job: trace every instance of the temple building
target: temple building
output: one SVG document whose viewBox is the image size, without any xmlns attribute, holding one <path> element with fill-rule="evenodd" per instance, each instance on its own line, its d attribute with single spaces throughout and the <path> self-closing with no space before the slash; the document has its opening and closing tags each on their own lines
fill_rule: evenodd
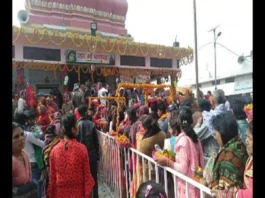
<svg viewBox="0 0 265 198">
<path fill-rule="evenodd" d="M 133 38 L 125 27 L 128 4 L 126 0 L 91 0 L 87 1 L 81 0 L 26 0 L 25 9 L 18 12 L 18 18 L 20 22 L 20 27 L 13 26 L 13 88 L 21 88 L 27 83 L 34 85 L 38 92 L 48 92 L 52 88 L 57 87 L 62 91 L 66 88 L 71 91 L 73 88 L 73 84 L 78 82 L 82 84 L 89 80 L 95 83 L 100 81 L 101 82 L 107 83 L 115 89 L 116 80 L 118 77 L 121 81 L 143 83 L 162 76 L 170 76 L 174 80 L 180 71 L 177 63 L 184 64 L 190 63 L 193 59 L 193 50 L 190 48 L 185 48 L 170 46 L 157 45 L 135 42 Z"/>
</svg>

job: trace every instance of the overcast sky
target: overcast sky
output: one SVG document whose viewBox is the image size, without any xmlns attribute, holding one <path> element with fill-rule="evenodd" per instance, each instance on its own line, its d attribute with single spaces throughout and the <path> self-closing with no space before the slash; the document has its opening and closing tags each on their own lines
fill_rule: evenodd
<svg viewBox="0 0 265 198">
<path fill-rule="evenodd" d="M 194 34 L 193 11 L 193 0 L 128 0 L 129 7 L 126 24 L 128 31 L 137 41 L 170 45 L 174 42 L 175 36 L 178 35 L 177 39 L 182 47 L 190 46 L 194 49 Z M 242 55 L 243 53 L 248 56 L 252 49 L 253 13 L 252 0 L 197 0 L 197 24 L 198 48 L 205 44 L 213 41 L 213 33 L 208 31 L 219 24 L 221 26 L 216 30 L 223 32 L 217 41 L 237 54 Z M 217 77 L 228 73 L 239 68 L 236 56 L 230 52 L 217 45 Z M 207 67 L 213 77 L 214 75 L 214 57 L 213 44 L 209 44 L 202 48 L 198 51 L 199 71 L 200 79 L 208 77 Z M 183 74 L 180 83 L 187 79 L 193 79 L 195 83 L 194 61 L 191 65 L 181 67 Z"/>
<path fill-rule="evenodd" d="M 135 41 L 172 46 L 176 35 L 181 47 L 185 47 L 189 46 L 194 48 L 193 0 L 127 0 L 129 5 L 127 16 L 126 27 L 129 33 L 134 37 Z M 222 34 L 217 41 L 237 54 L 243 54 L 248 55 L 252 49 L 253 13 L 252 0 L 197 0 L 197 21 L 198 47 L 213 41 L 213 33 L 208 31 L 213 27 L 220 25 L 218 29 Z M 199 50 L 199 75 L 201 79 L 208 75 L 206 68 L 214 75 L 214 60 L 213 43 Z M 221 47 L 217 46 L 217 71 L 218 75 L 229 72 L 237 67 L 237 57 Z M 23 9 L 24 5 L 24 0 L 13 0 L 13 24 L 18 24 L 16 15 L 18 10 Z M 194 79 L 194 62 L 191 65 L 182 67 L 183 73 L 183 79 Z"/>
</svg>

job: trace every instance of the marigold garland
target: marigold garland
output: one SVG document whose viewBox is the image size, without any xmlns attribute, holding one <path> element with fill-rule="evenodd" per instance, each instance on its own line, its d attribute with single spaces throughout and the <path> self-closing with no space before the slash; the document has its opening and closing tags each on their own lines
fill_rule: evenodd
<svg viewBox="0 0 265 198">
<path fill-rule="evenodd" d="M 151 84 L 141 84 L 125 83 L 119 83 L 119 84 L 116 91 L 116 95 L 119 96 L 120 96 L 120 91 L 118 91 L 122 88 L 139 88 L 143 89 L 144 94 L 146 95 L 148 94 L 148 90 L 151 89 L 157 88 L 158 89 L 162 89 L 167 87 L 170 88 L 170 95 L 169 97 L 171 101 L 173 101 L 174 95 L 174 87 L 173 87 L 170 85 L 161 84 L 157 85 Z M 146 106 L 147 104 L 148 106 L 147 101 L 147 99 L 145 102 Z"/>
<path fill-rule="evenodd" d="M 143 56 L 147 56 L 149 52 L 150 48 L 150 45 L 147 45 L 145 42 L 145 46 L 147 49 L 145 54 L 143 50 L 142 51 L 142 47 L 140 44 L 140 50 Z M 160 57 L 166 57 L 164 56 L 160 55 L 162 56 Z M 166 52 L 165 51 L 165 53 L 166 53 Z"/>
<path fill-rule="evenodd" d="M 158 45 L 155 45 L 155 49 L 153 47 L 153 52 L 151 49 L 151 56 L 156 57 L 158 56 Z M 178 51 L 179 53 L 179 50 Z M 154 52 L 155 51 L 155 54 Z"/>
<path fill-rule="evenodd" d="M 126 104 L 126 98 L 124 97 L 89 97 L 89 105 L 88 103 L 89 109 L 91 107 L 93 99 L 94 101 L 94 99 L 101 100 L 99 99 L 111 100 L 115 100 L 118 104 L 118 102 L 122 102 L 125 106 Z"/>
<path fill-rule="evenodd" d="M 249 122 L 253 120 L 253 103 L 249 104 L 244 106 L 244 112 L 246 113 L 247 117 L 247 121 Z"/>
<path fill-rule="evenodd" d="M 102 99 L 111 100 L 115 100 L 117 103 L 116 117 L 117 121 L 116 126 L 116 131 L 118 131 L 119 125 L 119 116 L 120 106 L 120 102 L 122 102 L 126 107 L 126 99 L 127 98 L 123 97 L 117 96 L 119 97 L 89 97 L 89 106 L 90 108 L 92 104 L 92 100 L 96 99 L 98 100 Z"/>
<path fill-rule="evenodd" d="M 131 55 L 136 56 L 138 54 L 139 48 L 140 46 L 138 42 L 138 44 L 136 43 L 132 43 L 131 47 L 129 44 L 128 47 L 130 54 L 133 54 Z M 132 51 L 134 51 L 134 47 L 136 47 L 135 53 Z M 155 54 L 154 56 L 156 56 Z"/>
<path fill-rule="evenodd" d="M 35 62 L 31 61 L 16 61 L 14 60 L 12 65 L 13 67 L 18 69 L 23 68 L 27 68 L 35 70 L 53 71 L 55 76 L 57 71 L 62 72 L 64 71 L 71 72 L 74 70 L 75 72 L 79 73 L 79 79 L 80 77 L 80 73 L 81 71 L 86 74 L 92 74 L 91 69 L 90 67 L 83 65 L 73 65 L 71 68 L 70 65 L 64 64 L 66 65 L 62 65 L 59 63 Z M 98 76 L 104 75 L 105 76 L 113 75 L 115 76 L 124 75 L 122 76 L 135 77 L 140 72 L 134 68 L 129 68 L 107 67 L 101 67 L 103 68 L 99 68 L 95 71 Z M 143 72 L 147 72 L 151 75 L 171 75 L 175 76 L 176 74 L 180 72 L 175 70 L 169 69 L 150 69 L 152 68 L 148 69 L 140 70 Z"/>
<path fill-rule="evenodd" d="M 120 55 L 125 55 L 127 50 L 128 42 L 128 40 L 125 41 L 125 45 L 124 50 L 122 53 L 120 50 L 120 46 L 123 41 L 121 40 L 120 39 L 119 45 L 117 47 L 118 51 Z"/>
<path fill-rule="evenodd" d="M 250 104 L 244 106 L 244 111 L 253 110 L 253 104 L 252 103 Z"/>
<path fill-rule="evenodd" d="M 107 42 L 105 44 L 102 42 L 101 41 L 101 45 L 105 52 L 106 50 L 107 53 L 111 53 L 113 51 L 116 44 L 116 40 L 115 39 L 111 48 L 110 46 L 110 51 L 109 49 L 108 51 L 106 46 L 108 45 L 112 45 L 110 44 L 110 40 L 111 39 L 107 38 Z"/>
<path fill-rule="evenodd" d="M 157 88 L 159 89 L 166 88 L 166 87 L 170 88 L 170 95 L 168 99 L 168 101 L 172 102 L 174 98 L 174 93 L 175 91 L 173 86 L 169 85 L 161 84 L 157 85 L 151 84 L 142 84 L 124 83 L 119 83 L 119 84 L 116 90 L 116 94 L 119 98 L 120 96 L 120 89 L 123 88 L 140 88 L 142 89 L 145 96 L 145 105 L 148 105 L 148 90 L 151 89 Z M 119 114 L 117 114 L 117 118 L 116 131 L 118 131 L 119 123 Z M 118 103 L 118 109 L 120 108 Z"/>
<path fill-rule="evenodd" d="M 186 48 L 181 48 L 169 47 L 158 45 L 154 45 L 143 43 L 133 42 L 120 38 L 111 39 L 109 38 L 96 37 L 85 34 L 74 33 L 70 32 L 61 32 L 57 30 L 52 31 L 45 28 L 43 29 L 28 27 L 22 27 L 20 28 L 13 26 L 13 44 L 24 35 L 27 41 L 31 44 L 43 44 L 47 45 L 47 44 L 51 43 L 57 46 L 64 45 L 70 46 L 73 45 L 79 48 L 85 48 L 92 52 L 96 51 L 106 53 L 118 53 L 121 55 L 146 56 L 150 56 L 158 58 L 164 58 L 175 59 L 180 60 L 180 64 L 187 64 L 193 62 L 193 51 L 190 47 Z"/>
</svg>

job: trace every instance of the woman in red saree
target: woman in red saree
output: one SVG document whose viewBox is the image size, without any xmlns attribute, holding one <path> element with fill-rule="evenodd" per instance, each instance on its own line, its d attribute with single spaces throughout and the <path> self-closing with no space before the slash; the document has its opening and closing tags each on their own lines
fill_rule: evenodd
<svg viewBox="0 0 265 198">
<path fill-rule="evenodd" d="M 47 103 L 46 108 L 47 106 L 47 112 L 51 119 L 54 120 L 54 114 L 57 110 L 58 112 L 58 107 L 55 102 L 54 102 L 52 97 L 48 96 L 46 100 L 46 105 Z"/>
<path fill-rule="evenodd" d="M 37 124 L 40 125 L 42 132 L 43 134 L 49 124 L 53 121 L 52 120 L 49 116 L 47 112 L 47 108 L 43 105 L 41 105 L 43 104 L 39 105 L 37 109 L 38 113 Z"/>
<path fill-rule="evenodd" d="M 94 123 L 95 123 L 97 128 L 101 128 L 100 124 L 101 122 L 105 117 L 106 120 L 107 116 L 107 107 L 104 105 L 99 105 L 97 108 L 97 112 L 95 114 L 93 118 Z"/>
<path fill-rule="evenodd" d="M 38 110 L 40 107 L 41 106 L 45 106 L 46 108 L 46 98 L 43 96 L 42 95 L 39 99 L 39 102 L 36 109 L 37 110 L 37 114 L 39 114 Z"/>
<path fill-rule="evenodd" d="M 48 194 L 49 198 L 89 198 L 95 183 L 90 171 L 89 160 L 89 155 L 86 147 L 82 144 L 77 141 L 76 138 L 79 132 L 75 115 L 68 113 L 63 116 L 61 121 L 62 125 L 62 135 L 64 136 L 56 146 L 54 146 L 49 156 L 50 178 L 49 177 Z"/>
<path fill-rule="evenodd" d="M 26 89 L 26 101 L 29 108 L 30 106 L 30 108 L 35 110 L 37 106 L 37 103 L 34 89 L 30 86 L 29 85 Z"/>
</svg>

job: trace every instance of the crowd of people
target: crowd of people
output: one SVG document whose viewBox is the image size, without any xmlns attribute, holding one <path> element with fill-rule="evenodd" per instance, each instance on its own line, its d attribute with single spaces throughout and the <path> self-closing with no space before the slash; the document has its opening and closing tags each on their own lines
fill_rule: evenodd
<svg viewBox="0 0 265 198">
<path fill-rule="evenodd" d="M 114 135 L 126 135 L 129 139 L 132 147 L 151 158 L 155 146 L 172 151 L 175 155 L 175 161 L 162 156 L 155 159 L 159 165 L 169 167 L 193 179 L 193 169 L 198 166 L 205 170 L 201 182 L 212 190 L 212 197 L 252 197 L 252 174 L 253 134 L 252 117 L 247 116 L 244 110 L 245 106 L 253 101 L 238 99 L 230 101 L 226 99 L 224 91 L 219 89 L 199 99 L 199 106 L 192 95 L 187 95 L 169 104 L 167 91 L 158 89 L 148 94 L 148 104 L 144 103 L 145 99 L 141 89 L 120 89 L 120 95 L 126 97 L 126 103 L 119 104 L 116 100 L 95 99 L 88 105 L 90 96 L 114 96 L 109 86 L 99 83 L 94 87 L 89 82 L 84 85 L 75 84 L 73 92 L 67 92 L 62 95 L 58 90 L 54 90 L 48 95 L 36 93 L 29 84 L 26 89 L 21 91 L 19 99 L 14 96 L 13 105 L 14 121 L 12 125 L 13 129 L 12 136 L 12 153 L 13 169 L 12 174 L 13 194 L 22 194 L 26 197 L 42 197 L 57 198 L 88 197 L 99 198 L 98 191 L 97 172 L 100 155 L 100 148 L 97 130 Z M 144 181 L 143 173 L 147 174 L 150 167 L 146 163 L 142 163 L 140 158 L 134 161 L 131 156 L 129 171 L 136 170 L 130 182 L 130 197 L 151 197 L 166 198 L 167 196 L 162 186 L 151 181 Z M 178 179 L 177 184 L 177 193 L 179 198 L 186 198 L 186 186 L 184 180 Z M 193 198 L 200 197 L 199 190 L 194 187 L 190 186 L 188 194 Z M 168 197 L 174 197 L 173 180 L 169 178 L 169 188 Z"/>
</svg>

